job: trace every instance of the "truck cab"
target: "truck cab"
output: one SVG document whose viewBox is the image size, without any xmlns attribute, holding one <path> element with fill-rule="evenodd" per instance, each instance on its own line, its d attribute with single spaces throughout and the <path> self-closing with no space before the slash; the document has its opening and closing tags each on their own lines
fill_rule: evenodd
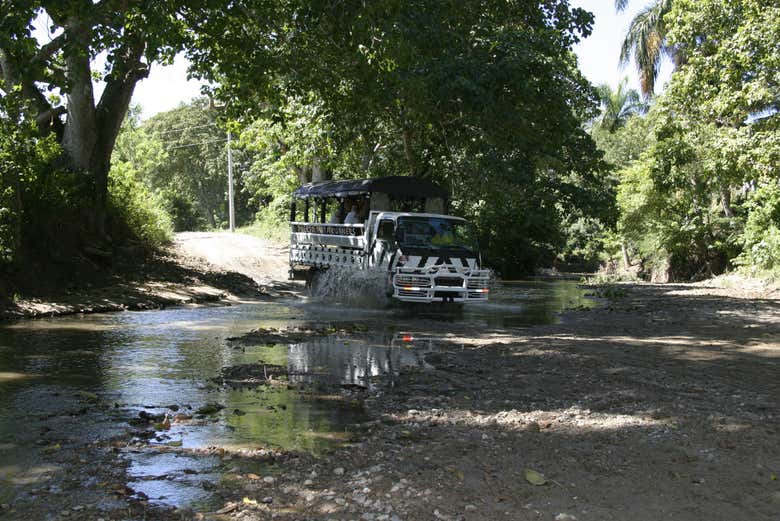
<svg viewBox="0 0 780 521">
<path fill-rule="evenodd" d="M 406 302 L 446 302 L 461 303 L 487 301 L 488 295 L 489 271 L 482 268 L 476 232 L 472 224 L 462 218 L 446 215 L 447 192 L 429 181 L 406 177 L 395 176 L 375 179 L 311 183 L 296 190 L 291 208 L 290 272 L 293 277 L 301 270 L 320 270 L 333 268 L 375 271 L 386 280 L 387 294 L 394 299 Z M 301 221 L 296 202 L 304 202 Z M 326 222 L 329 209 L 332 217 Z M 351 214 L 345 213 L 349 205 Z"/>
<path fill-rule="evenodd" d="M 464 219 L 441 214 L 398 212 L 372 212 L 369 233 L 373 239 L 369 249 L 371 253 L 368 260 L 370 267 L 388 271 L 388 294 L 398 300 L 416 302 L 456 302 L 485 301 L 488 297 L 489 272 L 480 268 L 481 262 L 475 227 Z"/>
</svg>

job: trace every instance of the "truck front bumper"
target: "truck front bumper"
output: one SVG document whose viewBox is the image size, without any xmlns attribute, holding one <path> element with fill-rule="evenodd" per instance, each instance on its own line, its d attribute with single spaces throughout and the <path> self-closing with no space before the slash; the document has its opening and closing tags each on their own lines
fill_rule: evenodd
<svg viewBox="0 0 780 521">
<path fill-rule="evenodd" d="M 434 302 L 454 302 L 458 303 L 477 302 L 487 302 L 489 292 L 489 270 L 471 270 L 459 271 L 454 268 L 443 266 L 432 272 L 421 273 L 419 269 L 413 269 L 397 268 L 395 272 L 391 274 L 391 279 L 393 292 L 392 296 L 400 301 L 429 303 Z"/>
</svg>

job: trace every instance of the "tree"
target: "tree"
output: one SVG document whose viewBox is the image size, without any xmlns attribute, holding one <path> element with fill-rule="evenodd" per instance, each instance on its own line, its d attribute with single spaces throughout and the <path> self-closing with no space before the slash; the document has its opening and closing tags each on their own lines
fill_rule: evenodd
<svg viewBox="0 0 780 521">
<path fill-rule="evenodd" d="M 597 87 L 597 92 L 601 106 L 601 114 L 597 121 L 600 128 L 609 132 L 613 132 L 624 125 L 631 116 L 644 113 L 647 109 L 647 105 L 641 101 L 639 94 L 636 90 L 627 88 L 627 78 L 623 78 L 618 84 L 617 89 L 613 90 L 608 84 L 602 84 Z"/>
<path fill-rule="evenodd" d="M 4 3 L 0 27 L 0 90 L 6 95 L 16 88 L 27 99 L 42 133 L 55 135 L 62 147 L 65 165 L 84 178 L 83 185 L 89 186 L 92 201 L 91 228 L 96 236 L 104 237 L 110 162 L 112 151 L 137 82 L 146 77 L 155 62 L 170 62 L 185 43 L 185 19 L 209 2 L 102 0 L 67 0 L 49 1 L 17 0 Z M 50 41 L 39 42 L 34 33 L 35 25 L 42 27 Z M 105 86 L 99 100 L 95 100 L 95 78 Z M 95 58 L 105 56 L 105 68 L 94 71 Z M 55 95 L 58 89 L 64 97 Z"/>
<path fill-rule="evenodd" d="M 632 20 L 621 48 L 620 58 L 621 64 L 628 64 L 632 56 L 639 75 L 641 91 L 647 99 L 654 94 L 655 84 L 663 57 L 668 55 L 677 66 L 683 61 L 683 54 L 676 48 L 668 43 L 667 36 L 668 29 L 665 17 L 672 7 L 672 0 L 654 0 L 653 3 L 643 8 Z M 615 0 L 616 11 L 622 11 L 627 7 L 629 0 Z"/>
<path fill-rule="evenodd" d="M 112 160 L 112 166 L 126 165 L 132 169 L 139 180 L 161 199 L 165 208 L 172 218 L 175 230 L 180 231 L 222 228 L 228 221 L 227 189 L 228 185 L 227 164 L 227 126 L 220 113 L 207 98 L 199 98 L 171 110 L 157 114 L 141 124 L 137 116 L 137 108 L 132 108 L 118 138 Z M 247 192 L 244 180 L 251 161 L 252 153 L 237 147 L 234 140 L 233 145 L 235 201 L 236 218 L 239 225 L 251 220 L 253 212 L 250 208 L 252 194 Z M 234 127 L 234 139 L 239 136 Z"/>
<path fill-rule="evenodd" d="M 662 261 L 674 278 L 695 278 L 720 272 L 736 262 L 766 269 L 780 267 L 780 215 L 776 193 L 779 178 L 776 165 L 780 163 L 780 119 L 777 114 L 780 86 L 777 63 L 780 58 L 775 42 L 780 38 L 780 7 L 756 0 L 725 2 L 714 0 L 676 0 L 665 20 L 668 24 L 667 41 L 685 54 L 686 60 L 675 73 L 665 93 L 659 97 L 650 113 L 652 139 L 648 148 L 639 159 L 620 171 L 621 183 L 618 192 L 621 234 L 632 242 L 646 262 Z"/>
<path fill-rule="evenodd" d="M 326 133 L 325 162 L 337 177 L 399 172 L 434 179 L 452 188 L 454 211 L 479 221 L 487 251 L 506 267 L 530 265 L 554 257 L 554 248 L 562 242 L 559 207 L 575 205 L 591 213 L 607 209 L 610 190 L 604 186 L 598 152 L 580 122 L 595 115 L 596 95 L 578 70 L 571 45 L 590 32 L 592 15 L 581 9 L 572 9 L 566 0 L 465 2 L 421 0 L 406 2 L 345 0 L 323 4 L 299 1 L 277 4 L 278 13 L 267 22 L 272 26 L 247 26 L 242 22 L 255 5 L 244 1 L 245 10 L 213 12 L 203 16 L 203 23 L 222 30 L 232 42 L 225 47 L 200 46 L 191 57 L 196 73 L 220 83 L 213 95 L 230 101 L 236 115 L 264 114 L 284 132 L 290 116 L 284 113 L 290 99 L 312 108 Z M 232 55 L 232 48 L 246 49 L 241 61 Z M 269 76 L 268 64 L 272 57 L 278 65 Z"/>
<path fill-rule="evenodd" d="M 13 91 L 0 99 L 0 266 L 14 262 L 17 258 L 21 247 L 24 218 L 24 201 L 31 186 L 41 174 L 44 165 L 56 155 L 58 148 L 52 139 L 41 139 L 37 134 L 35 123 L 24 118 L 25 106 L 17 91 Z"/>
</svg>

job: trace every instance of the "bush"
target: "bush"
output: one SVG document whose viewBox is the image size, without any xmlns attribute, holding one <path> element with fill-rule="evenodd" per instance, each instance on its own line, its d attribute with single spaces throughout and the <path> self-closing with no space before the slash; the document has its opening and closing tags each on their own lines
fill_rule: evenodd
<svg viewBox="0 0 780 521">
<path fill-rule="evenodd" d="M 743 235 L 744 243 L 744 252 L 737 258 L 736 263 L 751 271 L 780 271 L 780 186 L 774 181 L 763 185 L 753 192 L 745 206 L 748 214 Z"/>
<path fill-rule="evenodd" d="M 137 240 L 152 248 L 170 242 L 173 232 L 173 223 L 171 217 L 164 209 L 164 204 L 161 197 L 151 191 L 136 178 L 135 171 L 126 163 L 116 163 L 112 167 L 109 177 L 109 194 L 111 227 L 114 233 L 122 235 L 128 234 L 129 238 Z"/>
<path fill-rule="evenodd" d="M 280 215 L 280 204 L 272 204 L 263 208 L 257 213 L 256 220 L 252 225 L 240 229 L 241 232 L 267 239 L 280 243 L 287 243 L 289 240 L 290 230 L 288 217 Z"/>
<path fill-rule="evenodd" d="M 18 258 L 23 240 L 23 232 L 27 232 L 25 222 L 31 212 L 40 211 L 48 211 L 48 204 L 37 205 L 34 197 L 48 181 L 46 174 L 50 162 L 60 152 L 53 135 L 46 138 L 40 136 L 34 119 L 26 116 L 26 108 L 17 97 L 18 92 L 13 91 L 0 98 L 0 265 L 8 265 Z M 31 194 L 33 201 L 30 205 Z"/>
</svg>

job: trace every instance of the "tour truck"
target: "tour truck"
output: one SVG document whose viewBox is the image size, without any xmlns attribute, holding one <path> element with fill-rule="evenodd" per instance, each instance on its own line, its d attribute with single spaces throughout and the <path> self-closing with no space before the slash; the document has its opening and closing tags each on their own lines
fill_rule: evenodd
<svg viewBox="0 0 780 521">
<path fill-rule="evenodd" d="M 316 182 L 303 185 L 294 191 L 290 211 L 290 276 L 297 279 L 315 276 L 326 269 L 357 270 L 372 270 L 385 279 L 388 296 L 403 302 L 431 303 L 436 302 L 467 303 L 487 301 L 489 290 L 489 271 L 482 268 L 475 227 L 465 219 L 447 215 L 448 191 L 427 180 L 401 176 L 391 176 L 371 179 Z"/>
</svg>

